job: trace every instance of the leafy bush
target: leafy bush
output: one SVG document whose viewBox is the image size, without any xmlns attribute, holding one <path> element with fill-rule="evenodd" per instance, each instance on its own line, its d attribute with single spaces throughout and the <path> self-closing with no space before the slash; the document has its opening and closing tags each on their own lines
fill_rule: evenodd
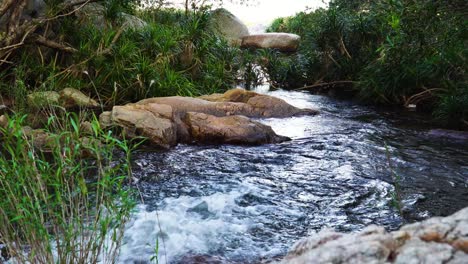
<svg viewBox="0 0 468 264">
<path fill-rule="evenodd" d="M 113 27 L 99 29 L 92 25 L 84 25 L 73 16 L 65 16 L 51 25 L 57 35 L 55 38 L 73 48 L 76 52 L 64 52 L 60 50 L 38 48 L 36 45 L 24 45 L 8 59 L 11 63 L 3 66 L 0 76 L 0 94 L 8 96 L 21 101 L 25 96 L 18 97 L 16 92 L 9 88 L 21 83 L 27 92 L 42 90 L 58 90 L 68 87 L 79 89 L 100 99 L 106 104 L 122 103 L 155 96 L 183 95 L 194 96 L 208 93 L 221 92 L 234 86 L 237 80 L 239 66 L 233 64 L 240 49 L 230 47 L 213 33 L 209 27 L 210 13 L 205 9 L 199 9 L 195 12 L 186 13 L 172 9 L 132 10 L 149 25 L 139 30 L 123 30 L 117 17 L 105 17 L 116 20 Z M 117 14 L 133 7 L 134 1 L 120 0 L 104 1 L 106 13 Z"/>
<path fill-rule="evenodd" d="M 293 17 L 277 19 L 268 30 L 297 33 L 302 37 L 299 53 L 291 56 L 277 55 L 271 60 L 275 62 L 265 66 L 272 79 L 279 85 L 294 88 L 306 85 L 344 81 L 352 82 L 362 99 L 383 103 L 408 105 L 417 104 L 419 108 L 432 109 L 437 118 L 447 123 L 464 124 L 468 118 L 467 97 L 467 56 L 466 39 L 468 27 L 465 17 L 466 3 L 459 1 L 410 1 L 390 0 L 368 1 L 331 1 L 329 9 L 319 9 L 312 12 L 302 12 Z"/>
</svg>

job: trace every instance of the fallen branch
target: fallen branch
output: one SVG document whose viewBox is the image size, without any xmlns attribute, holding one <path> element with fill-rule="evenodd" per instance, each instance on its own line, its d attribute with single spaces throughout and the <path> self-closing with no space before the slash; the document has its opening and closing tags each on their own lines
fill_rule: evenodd
<svg viewBox="0 0 468 264">
<path fill-rule="evenodd" d="M 404 102 L 404 106 L 407 107 L 411 104 L 416 104 L 425 99 L 429 98 L 430 94 L 435 91 L 441 91 L 445 89 L 439 88 L 433 88 L 429 89 L 425 88 L 425 90 L 419 93 L 413 95 L 408 98 L 404 97 L 403 96 Z"/>
<path fill-rule="evenodd" d="M 35 41 L 35 43 L 54 49 L 69 53 L 75 53 L 79 50 L 77 50 L 75 48 L 61 44 L 57 42 L 44 38 L 46 37 L 41 36 L 37 36 L 37 38 Z"/>
<path fill-rule="evenodd" d="M 296 91 L 301 90 L 305 90 L 320 87 L 336 85 L 343 84 L 354 84 L 358 82 L 354 81 L 333 81 L 335 82 L 324 83 L 316 84 L 302 87 L 294 89 L 292 90 Z"/>
</svg>

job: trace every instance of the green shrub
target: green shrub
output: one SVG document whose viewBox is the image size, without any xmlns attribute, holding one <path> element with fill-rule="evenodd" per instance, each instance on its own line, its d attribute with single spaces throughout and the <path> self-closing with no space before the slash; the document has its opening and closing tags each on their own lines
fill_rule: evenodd
<svg viewBox="0 0 468 264">
<path fill-rule="evenodd" d="M 368 1 L 342 1 L 336 0 L 331 2 L 328 9 L 319 9 L 309 13 L 303 12 L 292 17 L 277 19 L 268 30 L 289 32 L 299 34 L 302 38 L 298 54 L 288 56 L 278 55 L 265 68 L 275 84 L 288 88 L 297 88 L 301 86 L 322 83 L 333 83 L 337 81 L 349 81 L 363 99 L 380 103 L 410 105 L 417 104 L 418 108 L 431 109 L 435 117 L 445 123 L 466 123 L 468 112 L 466 97 L 468 84 L 467 77 L 467 50 L 466 46 L 467 22 L 463 11 L 467 4 L 460 1 L 410 1 L 390 0 Z"/>
<path fill-rule="evenodd" d="M 231 47 L 211 31 L 209 24 L 211 18 L 208 10 L 202 9 L 187 14 L 173 9 L 132 10 L 149 25 L 141 30 L 122 30 L 119 25 L 118 18 L 109 16 L 108 20 L 116 20 L 113 27 L 104 30 L 95 28 L 94 25 L 82 25 L 71 15 L 57 21 L 52 27 L 58 33 L 56 38 L 77 50 L 71 54 L 57 50 L 39 48 L 33 45 L 26 45 L 17 51 L 14 57 L 8 58 L 13 64 L 5 65 L 0 76 L 0 94 L 20 100 L 9 88 L 21 81 L 28 92 L 43 90 L 58 90 L 67 87 L 73 87 L 100 99 L 106 104 L 115 104 L 136 101 L 147 97 L 176 95 L 195 96 L 208 93 L 221 92 L 233 87 L 237 83 L 239 66 L 234 64 L 240 49 Z M 105 1 L 106 13 L 117 14 L 132 7 L 132 1 L 113 0 Z"/>
</svg>

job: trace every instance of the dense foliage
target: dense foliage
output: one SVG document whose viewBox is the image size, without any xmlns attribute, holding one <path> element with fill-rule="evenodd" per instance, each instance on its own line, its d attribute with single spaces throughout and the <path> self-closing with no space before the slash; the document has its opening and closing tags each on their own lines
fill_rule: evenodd
<svg viewBox="0 0 468 264">
<path fill-rule="evenodd" d="M 236 56 L 239 50 L 228 46 L 226 42 L 213 34 L 210 24 L 210 13 L 203 8 L 189 13 L 172 9 L 150 9 L 142 10 L 134 9 L 135 1 L 111 0 L 103 2 L 106 24 L 97 26 L 93 22 L 86 24 L 78 17 L 74 15 L 65 16 L 51 22 L 39 30 L 54 30 L 50 37 L 57 42 L 66 44 L 67 50 L 63 47 L 55 49 L 26 43 L 10 54 L 7 59 L 8 63 L 1 63 L 0 84 L 0 94 L 18 101 L 16 105 L 20 106 L 25 94 L 36 91 L 49 91 L 72 87 L 91 95 L 107 105 L 132 101 L 153 96 L 184 95 L 192 96 L 223 91 L 234 86 L 237 76 Z M 123 12 L 134 14 L 146 22 L 147 26 L 139 30 L 125 29 L 122 20 Z"/>
<path fill-rule="evenodd" d="M 45 132 L 31 131 L 23 127 L 25 119 L 20 116 L 12 117 L 5 127 L 0 127 L 0 138 L 2 145 L 0 152 L 0 210 L 0 243 L 6 246 L 7 255 L 4 251 L 2 257 L 13 257 L 15 263 L 98 263 L 115 263 L 126 223 L 134 206 L 134 199 L 131 190 L 123 185 L 131 177 L 130 158 L 130 144 L 126 141 L 115 138 L 112 133 L 103 131 L 96 119 L 92 121 L 88 137 L 83 137 L 79 120 L 76 116 L 68 114 L 60 118 L 51 118 Z M 47 135 L 46 143 L 39 147 L 37 143 Z"/>
<path fill-rule="evenodd" d="M 414 0 L 410 1 L 390 0 L 368 1 L 331 1 L 329 8 L 299 13 L 293 17 L 277 19 L 268 30 L 297 33 L 302 37 L 300 52 L 296 55 L 284 57 L 274 53 L 269 56 L 265 67 L 274 83 L 291 88 L 298 88 L 305 85 L 317 87 L 325 83 L 352 85 L 362 98 L 375 102 L 392 104 L 415 105 L 420 108 L 433 110 L 435 117 L 442 121 L 460 126 L 467 125 L 468 115 L 467 45 L 468 27 L 466 18 L 468 7 L 465 1 L 430 1 Z"/>
</svg>

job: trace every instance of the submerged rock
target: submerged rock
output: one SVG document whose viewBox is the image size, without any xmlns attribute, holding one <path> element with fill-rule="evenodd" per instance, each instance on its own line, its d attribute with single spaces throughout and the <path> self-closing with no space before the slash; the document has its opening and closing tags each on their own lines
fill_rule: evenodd
<svg viewBox="0 0 468 264">
<path fill-rule="evenodd" d="M 209 207 L 207 202 L 205 201 L 204 201 L 199 204 L 193 207 L 194 208 L 190 208 L 186 211 L 189 213 L 195 213 L 201 216 L 203 220 L 204 219 L 207 219 L 215 215 L 215 214 L 209 211 Z"/>
<path fill-rule="evenodd" d="M 308 238 L 303 239 L 296 243 L 281 263 L 295 264 L 310 263 L 435 263 L 465 263 L 468 259 L 468 207 L 448 217 L 435 217 L 422 222 L 406 225 L 398 231 L 386 232 L 384 228 L 375 226 L 370 226 L 359 232 L 347 234 L 333 231 L 326 229 Z"/>
<path fill-rule="evenodd" d="M 276 49 L 286 52 L 293 52 L 297 51 L 299 44 L 300 40 L 300 36 L 295 34 L 285 33 L 261 33 L 263 34 L 258 34 L 246 36 L 243 37 L 241 47 L 246 48 L 253 48 Z"/>
</svg>

